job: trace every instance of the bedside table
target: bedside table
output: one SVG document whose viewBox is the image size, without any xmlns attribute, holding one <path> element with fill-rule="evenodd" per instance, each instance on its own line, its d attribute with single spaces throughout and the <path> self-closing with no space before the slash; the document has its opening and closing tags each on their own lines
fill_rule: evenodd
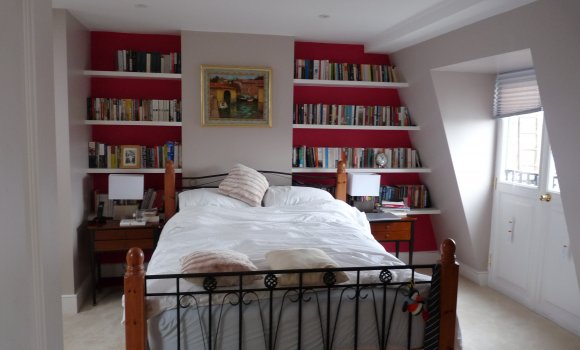
<svg viewBox="0 0 580 350">
<path fill-rule="evenodd" d="M 383 217 L 374 213 L 366 216 L 369 220 L 372 234 L 375 239 L 380 242 L 395 242 L 396 256 L 399 257 L 400 242 L 408 242 L 409 250 L 409 264 L 412 264 L 413 258 L 414 234 L 414 224 L 416 219 L 412 217 L 398 217 L 394 218 L 390 215 L 385 215 Z"/>
<path fill-rule="evenodd" d="M 96 291 L 98 283 L 101 278 L 101 265 L 98 259 L 98 253 L 109 252 L 127 251 L 132 247 L 138 247 L 144 250 L 153 250 L 156 245 L 161 228 L 160 223 L 148 223 L 142 226 L 120 226 L 118 220 L 110 220 L 103 224 L 94 224 L 90 222 L 87 227 L 90 237 L 90 257 L 93 305 L 96 305 Z"/>
</svg>

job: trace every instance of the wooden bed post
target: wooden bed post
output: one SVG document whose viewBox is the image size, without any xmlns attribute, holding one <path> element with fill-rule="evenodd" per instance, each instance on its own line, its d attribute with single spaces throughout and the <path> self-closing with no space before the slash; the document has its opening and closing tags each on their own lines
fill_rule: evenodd
<svg viewBox="0 0 580 350">
<path fill-rule="evenodd" d="M 174 166 L 172 161 L 166 161 L 165 167 L 164 182 L 164 206 L 165 214 L 164 218 L 166 223 L 175 213 L 176 211 L 176 199 L 175 182 L 176 184 Z"/>
<path fill-rule="evenodd" d="M 124 279 L 124 286 L 125 338 L 127 350 L 145 350 L 147 346 L 146 311 L 145 304 L 145 280 L 144 255 L 141 249 L 134 247 L 128 251 L 126 257 L 127 267 Z"/>
<path fill-rule="evenodd" d="M 439 345 L 439 349 L 454 349 L 455 339 L 456 315 L 458 287 L 458 283 L 459 265 L 456 261 L 456 243 L 451 239 L 446 239 L 441 245 L 440 276 L 441 280 L 440 303 L 440 322 Z"/>
<path fill-rule="evenodd" d="M 346 202 L 347 177 L 346 168 L 346 164 L 344 160 L 338 161 L 337 174 L 337 179 L 336 183 L 335 198 L 342 201 Z"/>
</svg>

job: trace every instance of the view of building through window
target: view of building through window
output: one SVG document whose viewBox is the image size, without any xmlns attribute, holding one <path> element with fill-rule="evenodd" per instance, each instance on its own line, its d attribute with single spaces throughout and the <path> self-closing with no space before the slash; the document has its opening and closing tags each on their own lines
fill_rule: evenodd
<svg viewBox="0 0 580 350">
<path fill-rule="evenodd" d="M 523 184 L 538 187 L 540 165 L 543 117 L 543 112 L 537 112 L 528 114 L 519 115 L 502 119 L 505 131 L 506 153 L 504 157 L 503 171 L 504 177 L 501 181 Z"/>
<path fill-rule="evenodd" d="M 543 111 L 533 113 L 513 116 L 502 119 L 504 134 L 505 153 L 503 158 L 502 171 L 503 176 L 499 181 L 530 186 L 535 187 L 539 187 L 539 181 L 543 181 L 540 177 L 540 166 L 542 147 Z M 559 192 L 559 184 L 553 157 L 550 148 L 549 153 L 549 161 L 546 187 L 549 192 Z"/>
</svg>

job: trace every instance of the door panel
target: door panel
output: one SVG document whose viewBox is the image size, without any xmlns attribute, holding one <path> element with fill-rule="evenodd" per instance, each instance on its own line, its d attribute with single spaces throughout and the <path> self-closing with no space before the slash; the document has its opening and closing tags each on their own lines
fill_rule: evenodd
<svg viewBox="0 0 580 350">
<path fill-rule="evenodd" d="M 494 223 L 495 231 L 492 267 L 497 267 L 492 275 L 492 286 L 506 294 L 527 304 L 531 302 L 533 289 L 530 283 L 530 275 L 532 271 L 529 262 L 532 249 L 532 236 L 534 224 L 533 219 L 534 215 L 528 214 L 535 211 L 534 204 L 530 200 L 530 194 L 520 191 L 520 193 L 501 192 L 498 199 L 497 218 Z"/>
</svg>

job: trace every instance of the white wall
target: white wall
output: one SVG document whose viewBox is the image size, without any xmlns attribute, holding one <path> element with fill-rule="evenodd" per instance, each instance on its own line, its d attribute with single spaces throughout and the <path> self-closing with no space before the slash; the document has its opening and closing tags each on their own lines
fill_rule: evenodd
<svg viewBox="0 0 580 350">
<path fill-rule="evenodd" d="M 0 349 L 29 350 L 62 349 L 62 324 L 60 314 L 59 238 L 57 228 L 57 195 L 55 139 L 51 6 L 50 1 L 34 0 L 5 0 L 0 3 L 0 82 L 0 115 L 2 123 L 0 130 L 0 216 L 1 223 L 0 266 Z"/>
<path fill-rule="evenodd" d="M 291 167 L 293 81 L 294 42 L 293 37 L 183 31 L 181 35 L 182 65 L 182 82 L 183 120 L 182 137 L 184 149 L 183 166 L 185 175 L 203 175 L 226 172 L 237 162 L 261 170 L 275 170 L 289 172 Z M 255 127 L 201 127 L 201 106 L 200 77 L 202 64 L 213 65 L 268 67 L 272 68 L 272 128 Z"/>
<path fill-rule="evenodd" d="M 86 116 L 86 97 L 90 95 L 89 80 L 81 72 L 89 66 L 90 39 L 89 31 L 65 10 L 53 10 L 54 42 L 55 102 L 55 111 L 57 138 L 58 207 L 63 210 L 59 210 L 59 230 L 61 241 L 61 259 L 63 308 L 64 312 L 77 312 L 82 303 L 83 295 L 78 295 L 81 284 L 89 277 L 89 269 L 87 234 L 81 229 L 89 207 L 86 169 L 87 165 L 87 144 L 90 139 L 90 130 L 84 123 Z"/>
<path fill-rule="evenodd" d="M 580 273 L 580 183 L 578 179 L 580 167 L 580 120 L 577 115 L 580 110 L 580 60 L 580 22 L 577 17 L 580 12 L 580 2 L 573 0 L 540 0 L 531 4 L 477 23 L 395 53 L 391 58 L 400 66 L 411 86 L 401 91 L 402 100 L 412 108 L 416 120 L 422 127 L 421 136 L 429 130 L 429 137 L 416 136 L 413 140 L 416 147 L 422 150 L 422 159 L 436 172 L 438 186 L 430 189 L 438 201 L 449 207 L 460 207 L 455 201 L 460 200 L 458 185 L 446 181 L 455 177 L 452 166 L 433 168 L 434 163 L 452 165 L 451 158 L 430 70 L 458 63 L 530 48 L 532 55 L 545 113 L 546 122 L 560 181 L 562 196 L 576 268 Z M 442 231 L 435 221 L 438 241 L 447 236 L 455 239 L 460 247 L 457 253 L 460 260 L 478 270 L 486 270 L 479 258 L 487 254 L 488 246 L 470 247 L 461 243 L 473 235 L 465 221 L 456 218 L 455 213 L 446 211 L 440 218 L 449 222 L 448 226 Z"/>
<path fill-rule="evenodd" d="M 468 228 L 468 235 L 463 236 L 459 247 L 480 253 L 472 258 L 473 266 L 485 266 L 487 262 L 487 255 L 479 247 L 489 247 L 489 233 L 491 228 L 492 184 L 494 162 L 495 124 L 491 117 L 495 75 L 452 72 L 432 71 L 432 77 L 442 121 L 455 176 L 453 183 L 459 189 L 460 207 L 451 212 L 461 213 Z M 446 226 L 450 221 L 436 215 L 433 219 L 437 224 L 440 232 L 448 232 Z M 440 187 L 436 182 L 435 187 Z"/>
</svg>

